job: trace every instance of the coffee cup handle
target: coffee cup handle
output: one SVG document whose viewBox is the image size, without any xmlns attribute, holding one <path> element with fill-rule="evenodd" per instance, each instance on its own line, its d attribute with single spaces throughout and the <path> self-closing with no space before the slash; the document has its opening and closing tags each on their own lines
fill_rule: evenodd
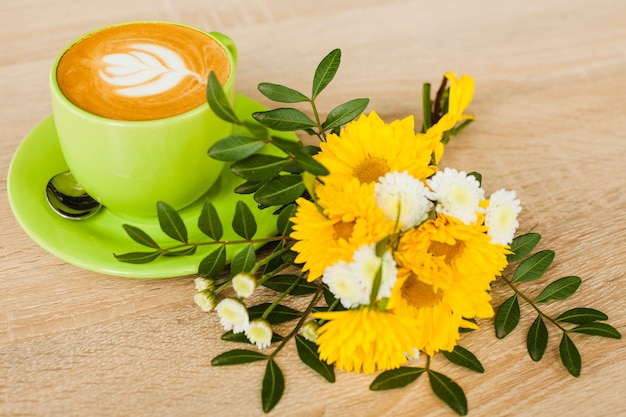
<svg viewBox="0 0 626 417">
<path fill-rule="evenodd" d="M 221 33 L 217 32 L 210 32 L 210 35 L 217 39 L 220 42 L 229 50 L 235 62 L 236 64 L 237 62 L 238 55 L 237 51 L 237 48 L 233 40 L 227 36 Z"/>
</svg>

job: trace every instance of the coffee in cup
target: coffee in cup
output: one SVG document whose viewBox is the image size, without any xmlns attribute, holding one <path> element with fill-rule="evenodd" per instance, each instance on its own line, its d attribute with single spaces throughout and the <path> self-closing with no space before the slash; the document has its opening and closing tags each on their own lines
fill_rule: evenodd
<svg viewBox="0 0 626 417">
<path fill-rule="evenodd" d="M 156 216 L 156 201 L 163 201 L 180 210 L 203 195 L 217 179 L 223 164 L 209 157 L 207 151 L 213 143 L 232 132 L 232 125 L 218 118 L 206 103 L 206 85 L 210 71 L 215 73 L 230 101 L 234 104 L 234 79 L 236 60 L 236 50 L 231 40 L 225 36 L 170 22 L 129 22 L 99 29 L 82 37 L 68 46 L 57 58 L 51 72 L 51 85 L 54 120 L 65 160 L 77 180 L 89 194 L 115 213 L 132 216 Z"/>
</svg>

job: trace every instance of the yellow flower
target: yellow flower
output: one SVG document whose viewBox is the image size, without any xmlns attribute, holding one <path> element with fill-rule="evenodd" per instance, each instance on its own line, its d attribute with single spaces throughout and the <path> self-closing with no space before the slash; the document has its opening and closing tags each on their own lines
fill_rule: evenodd
<svg viewBox="0 0 626 417">
<path fill-rule="evenodd" d="M 297 241 L 292 248 L 298 253 L 295 262 L 304 264 L 303 271 L 309 271 L 308 281 L 311 281 L 321 276 L 326 268 L 341 260 L 348 262 L 352 260 L 352 255 L 359 247 L 380 241 L 380 240 L 394 231 L 395 222 L 387 220 L 383 212 L 376 204 L 374 197 L 374 184 L 361 184 L 354 178 L 338 186 L 320 186 L 316 188 L 318 206 L 303 198 L 297 200 L 298 210 L 292 220 L 294 224 L 291 237 Z"/>
<path fill-rule="evenodd" d="M 422 337 L 416 347 L 430 355 L 439 350 L 451 350 L 459 339 L 458 327 L 473 326 L 463 318 L 484 317 L 491 317 L 494 313 L 491 305 L 490 284 L 507 265 L 506 256 L 507 251 L 504 246 L 491 244 L 484 225 L 478 224 L 467 225 L 453 218 L 440 215 L 435 219 L 429 220 L 417 228 L 409 231 L 401 239 L 396 256 L 399 267 L 398 278 L 388 308 L 399 315 L 412 317 L 419 322 Z"/>
<path fill-rule="evenodd" d="M 463 74 L 459 80 L 452 72 L 448 72 L 444 75 L 450 83 L 450 87 L 447 113 L 443 116 L 423 134 L 421 141 L 430 142 L 435 154 L 435 160 L 438 164 L 443 154 L 444 146 L 441 140 L 443 133 L 453 128 L 461 121 L 468 119 L 474 119 L 474 116 L 463 113 L 472 101 L 474 90 L 474 82 L 473 78 Z"/>
<path fill-rule="evenodd" d="M 421 140 L 423 135 L 415 135 L 414 120 L 412 116 L 386 124 L 374 111 L 368 115 L 362 115 L 356 120 L 347 124 L 339 136 L 333 134 L 327 135 L 327 141 L 320 144 L 321 151 L 314 157 L 330 171 L 329 175 L 322 178 L 325 184 L 340 184 L 355 178 L 364 184 L 375 182 L 382 176 L 394 171 L 402 172 L 406 170 L 409 174 L 418 179 L 423 180 L 435 172 L 437 167 L 430 165 L 434 142 L 430 140 Z"/>
<path fill-rule="evenodd" d="M 334 312 L 325 312 L 315 313 L 314 318 L 329 320 L 319 328 L 317 341 L 320 358 L 337 367 L 349 372 L 369 373 L 397 368 L 407 362 L 407 354 L 412 354 L 415 343 L 418 339 L 419 333 L 416 320 L 409 317 L 403 317 L 386 311 L 382 312 L 377 309 L 365 308 Z"/>
</svg>

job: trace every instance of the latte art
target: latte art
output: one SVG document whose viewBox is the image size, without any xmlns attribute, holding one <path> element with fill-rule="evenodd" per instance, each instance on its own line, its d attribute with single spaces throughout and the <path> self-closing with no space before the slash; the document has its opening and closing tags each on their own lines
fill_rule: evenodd
<svg viewBox="0 0 626 417">
<path fill-rule="evenodd" d="M 223 47 L 209 35 L 189 27 L 170 23 L 152 22 L 140 22 L 109 27 L 93 33 L 78 41 L 65 52 L 58 63 L 56 74 L 59 87 L 65 97 L 77 106 L 90 113 L 107 118 L 121 120 L 154 120 L 181 114 L 206 103 L 206 81 L 210 72 L 214 71 L 223 85 L 230 75 L 229 57 Z"/>
<path fill-rule="evenodd" d="M 187 68 L 182 58 L 174 51 L 161 46 L 148 44 L 130 44 L 131 51 L 127 53 L 116 53 L 104 56 L 102 62 L 109 65 L 99 72 L 100 77 L 106 82 L 114 86 L 124 87 L 116 90 L 117 93 L 125 96 L 140 97 L 163 93 L 177 86 L 186 76 L 194 76 L 200 84 L 204 82 L 200 75 Z"/>
</svg>

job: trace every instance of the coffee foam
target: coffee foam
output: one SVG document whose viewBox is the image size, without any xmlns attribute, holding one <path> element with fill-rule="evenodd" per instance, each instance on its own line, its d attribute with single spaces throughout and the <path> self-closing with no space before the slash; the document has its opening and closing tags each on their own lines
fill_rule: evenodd
<svg viewBox="0 0 626 417">
<path fill-rule="evenodd" d="M 215 72 L 219 81 L 224 84 L 230 73 L 229 59 L 222 46 L 209 36 L 191 28 L 169 23 L 145 23 L 141 22 L 109 27 L 89 35 L 71 46 L 60 59 L 56 73 L 58 85 L 62 92 L 72 103 L 86 111 L 102 117 L 121 120 L 150 120 L 164 118 L 184 113 L 206 102 L 206 81 L 211 70 Z"/>
</svg>

